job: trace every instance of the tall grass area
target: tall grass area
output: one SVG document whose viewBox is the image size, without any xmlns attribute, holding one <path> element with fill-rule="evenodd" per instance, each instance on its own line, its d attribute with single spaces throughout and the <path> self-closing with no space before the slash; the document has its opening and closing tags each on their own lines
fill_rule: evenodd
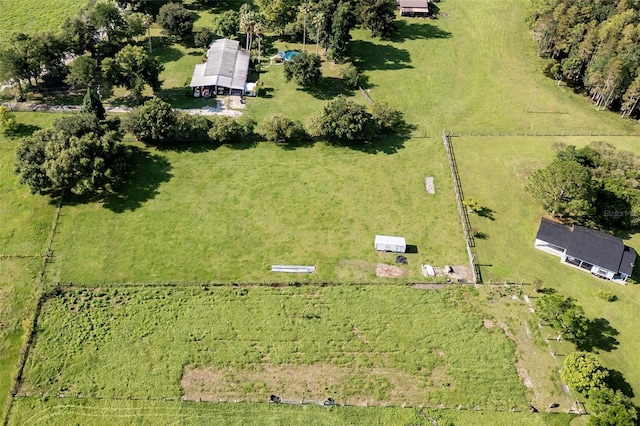
<svg viewBox="0 0 640 426">
<path fill-rule="evenodd" d="M 323 400 L 330 396 L 340 402 L 419 403 L 509 408 L 514 406 L 527 409 L 528 398 L 515 370 L 514 346 L 501 329 L 484 327 L 482 314 L 466 300 L 475 289 L 458 287 L 439 291 L 416 290 L 398 286 L 243 288 L 200 287 L 156 287 L 146 288 L 72 289 L 50 299 L 44 305 L 35 345 L 26 364 L 21 393 L 49 396 L 82 394 L 87 396 L 152 398 L 189 396 L 189 384 L 180 381 L 186 368 L 204 368 L 222 374 L 232 371 L 234 385 L 226 394 L 245 399 L 265 399 L 272 392 L 286 398 Z M 293 374 L 284 380 L 292 384 L 275 391 L 266 383 L 250 381 L 251 373 L 273 366 L 285 366 L 293 372 L 302 366 L 316 366 L 319 374 L 324 368 L 345 367 L 349 372 L 345 377 L 316 392 L 306 390 L 298 394 L 289 390 L 304 378 Z M 405 379 L 392 381 L 394 375 Z"/>
<path fill-rule="evenodd" d="M 636 138 L 613 138 L 573 137 L 542 138 L 524 137 L 518 138 L 465 137 L 453 139 L 463 185 L 466 196 L 476 199 L 484 206 L 492 210 L 491 218 L 472 216 L 472 225 L 485 234 L 486 238 L 476 240 L 479 263 L 484 265 L 482 271 L 485 282 L 506 280 L 531 283 L 536 278 L 543 280 L 543 286 L 555 289 L 561 294 L 575 298 L 583 306 L 589 318 L 605 318 L 619 334 L 613 337 L 619 342 L 615 350 L 600 352 L 599 356 L 608 368 L 619 370 L 636 391 L 635 402 L 640 401 L 637 391 L 640 387 L 640 341 L 637 337 L 638 323 L 635 319 L 640 297 L 640 288 L 636 283 L 625 286 L 595 278 L 589 274 L 561 264 L 558 258 L 535 249 L 533 244 L 543 211 L 524 190 L 526 179 L 532 172 L 547 165 L 553 158 L 552 143 L 559 142 L 581 146 L 595 140 L 605 140 L 620 148 L 640 153 L 636 145 Z M 602 289 L 615 294 L 619 300 L 608 303 L 597 297 L 597 291 Z M 626 243 L 633 247 L 640 248 L 640 238 L 636 235 Z"/>
<path fill-rule="evenodd" d="M 41 259 L 20 259 L 2 258 L 0 262 L 0 398 L 3 416 L 5 415 L 10 391 L 16 371 L 16 366 L 20 353 L 36 303 L 35 288 L 35 278 L 41 266 Z"/>
<path fill-rule="evenodd" d="M 117 426 L 133 424 L 155 424 L 161 419 L 183 425 L 228 425 L 232 424 L 251 425 L 286 425 L 301 424 L 346 426 L 361 425 L 403 425 L 408 424 L 430 426 L 434 420 L 443 426 L 474 426 L 480 423 L 497 426 L 510 426 L 514 424 L 525 426 L 554 426 L 567 425 L 573 416 L 563 414 L 494 412 L 490 411 L 481 412 L 408 408 L 352 407 L 289 406 L 262 403 L 258 404 L 219 404 L 166 402 L 57 399 L 17 398 L 8 425 L 32 425 L 65 426 L 70 423 L 87 424 L 98 426 Z"/>
<path fill-rule="evenodd" d="M 71 16 L 79 12 L 89 4 L 89 0 L 41 0 L 26 2 L 22 0 L 0 0 L 0 43 L 7 42 L 10 34 L 14 32 L 33 33 L 44 32 L 42 31 L 56 32 L 60 30 L 66 17 Z"/>
<path fill-rule="evenodd" d="M 376 154 L 329 146 L 320 143 L 291 150 L 266 142 L 247 149 L 228 147 L 205 149 L 201 152 L 151 150 L 149 155 L 137 153 L 133 183 L 123 191 L 124 198 L 114 197 L 99 203 L 64 206 L 54 243 L 55 261 L 48 269 L 48 281 L 70 283 L 148 282 L 266 282 L 301 281 L 357 282 L 377 280 L 375 269 L 377 263 L 394 263 L 395 255 L 376 253 L 373 244 L 375 234 L 400 235 L 406 237 L 408 244 L 417 246 L 417 253 L 408 254 L 405 279 L 411 281 L 422 280 L 421 263 L 460 265 L 466 260 L 445 158 L 439 139 L 416 139 L 403 144 L 393 156 L 381 152 Z M 309 275 L 274 274 L 270 270 L 272 264 L 316 265 L 318 271 Z M 426 194 L 424 176 L 435 176 L 436 195 Z"/>
</svg>

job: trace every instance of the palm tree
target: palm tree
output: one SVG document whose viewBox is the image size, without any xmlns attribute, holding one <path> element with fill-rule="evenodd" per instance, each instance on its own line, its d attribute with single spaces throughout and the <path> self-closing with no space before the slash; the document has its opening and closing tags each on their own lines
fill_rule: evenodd
<svg viewBox="0 0 640 426">
<path fill-rule="evenodd" d="M 256 17 L 255 13 L 251 10 L 251 6 L 245 3 L 241 6 L 240 11 L 240 25 L 241 29 L 245 32 L 246 36 L 246 40 L 245 49 L 249 51 L 251 47 L 252 43 L 252 39 L 256 22 Z"/>
<path fill-rule="evenodd" d="M 324 13 L 320 11 L 316 13 L 315 13 L 313 17 L 312 18 L 312 22 L 316 27 L 316 52 L 314 53 L 318 54 L 318 47 L 320 43 L 321 28 L 324 22 Z"/>
</svg>

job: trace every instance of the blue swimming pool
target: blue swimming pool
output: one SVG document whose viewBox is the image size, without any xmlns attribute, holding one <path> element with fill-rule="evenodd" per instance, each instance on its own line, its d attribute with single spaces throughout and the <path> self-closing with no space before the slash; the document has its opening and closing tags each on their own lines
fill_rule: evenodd
<svg viewBox="0 0 640 426">
<path fill-rule="evenodd" d="M 293 56 L 300 55 L 300 52 L 296 51 L 289 51 L 285 53 L 285 60 L 289 61 L 290 60 L 291 60 Z"/>
</svg>

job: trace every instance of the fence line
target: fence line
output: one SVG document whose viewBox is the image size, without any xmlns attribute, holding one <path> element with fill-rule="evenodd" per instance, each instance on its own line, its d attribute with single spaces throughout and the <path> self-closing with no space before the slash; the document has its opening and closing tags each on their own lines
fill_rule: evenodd
<svg viewBox="0 0 640 426">
<path fill-rule="evenodd" d="M 386 403 L 350 403 L 345 399 L 332 401 L 332 402 L 308 399 L 304 398 L 300 399 L 280 399 L 279 402 L 272 402 L 267 398 L 260 400 L 256 398 L 247 399 L 237 398 L 219 398 L 216 400 L 204 400 L 200 398 L 192 400 L 179 396 L 133 396 L 101 395 L 95 394 L 91 395 L 77 394 L 58 394 L 54 396 L 49 395 L 32 393 L 15 394 L 15 398 L 28 399 L 58 398 L 67 400 L 80 399 L 126 401 L 126 400 L 137 401 L 152 401 L 156 402 L 163 401 L 183 402 L 199 404 L 232 404 L 236 403 L 243 404 L 275 404 L 298 405 L 312 405 L 345 407 L 349 406 L 366 408 L 370 407 L 391 408 L 422 409 L 442 410 L 473 411 L 521 412 L 529 411 L 530 406 L 520 406 L 514 405 L 509 407 L 468 405 L 459 404 L 448 406 L 444 404 L 404 403 L 398 405 Z"/>
<path fill-rule="evenodd" d="M 557 133 L 535 132 L 515 132 L 476 133 L 449 133 L 449 137 L 635 137 L 640 136 L 640 133 L 617 133 L 619 134 L 591 132 L 587 133 L 567 132 Z"/>
<path fill-rule="evenodd" d="M 467 253 L 468 255 L 474 283 L 482 283 L 482 279 L 480 271 L 475 261 L 477 256 L 474 250 L 475 244 L 474 238 L 471 232 L 471 227 L 468 212 L 463 202 L 464 196 L 458 170 L 455 156 L 449 135 L 443 129 L 442 137 L 446 152 L 454 186 L 455 194 L 462 225 L 465 241 Z"/>
<path fill-rule="evenodd" d="M 51 229 L 44 255 L 42 257 L 42 267 L 38 275 L 37 286 L 38 284 L 38 291 L 36 307 L 28 325 L 26 332 L 26 338 L 20 350 L 19 357 L 16 370 L 12 380 L 10 391 L 10 397 L 4 409 L 3 425 L 7 425 L 11 409 L 13 405 L 13 400 L 17 394 L 21 383 L 26 362 L 36 336 L 36 330 L 42 307 L 48 296 L 45 290 L 45 271 L 51 257 L 51 247 L 58 223 L 62 206 L 62 197 L 60 197 L 57 205 L 56 212 Z"/>
<path fill-rule="evenodd" d="M 369 105 L 373 104 L 373 101 L 367 92 L 360 86 L 358 86 L 360 92 L 363 96 Z"/>
</svg>

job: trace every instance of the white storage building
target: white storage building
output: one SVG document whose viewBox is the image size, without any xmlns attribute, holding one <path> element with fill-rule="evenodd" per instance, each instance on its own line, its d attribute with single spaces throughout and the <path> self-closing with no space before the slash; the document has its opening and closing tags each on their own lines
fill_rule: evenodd
<svg viewBox="0 0 640 426">
<path fill-rule="evenodd" d="M 406 250 L 406 242 L 404 237 L 377 235 L 375 237 L 375 249 L 379 251 L 384 251 L 404 253 Z"/>
</svg>

